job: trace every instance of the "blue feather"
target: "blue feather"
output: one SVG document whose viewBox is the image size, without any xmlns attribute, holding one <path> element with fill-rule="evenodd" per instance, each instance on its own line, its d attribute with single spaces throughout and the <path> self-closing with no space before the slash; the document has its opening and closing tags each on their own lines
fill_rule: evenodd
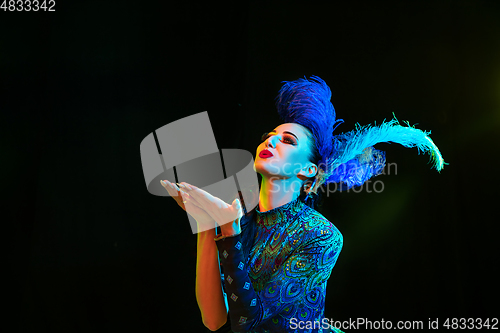
<svg viewBox="0 0 500 333">
<path fill-rule="evenodd" d="M 384 122 L 378 126 L 361 126 L 357 124 L 355 130 L 335 136 L 332 134 L 343 119 L 336 119 L 336 113 L 331 101 L 331 91 L 325 81 L 316 76 L 311 76 L 310 80 L 306 78 L 293 81 L 285 81 L 276 99 L 276 104 L 280 118 L 286 123 L 296 123 L 308 128 L 314 139 L 316 149 L 314 161 L 325 173 L 325 183 L 341 183 L 348 188 L 361 185 L 367 180 L 382 173 L 385 163 L 385 152 L 372 148 L 376 143 L 391 142 L 398 143 L 408 148 L 417 147 L 419 151 L 430 154 L 433 166 L 437 171 L 441 171 L 445 163 L 438 148 L 429 137 L 430 132 L 425 132 L 411 126 L 406 122 L 407 126 L 401 126 L 396 118 L 388 122 Z"/>
<path fill-rule="evenodd" d="M 316 76 L 311 76 L 309 80 L 305 78 L 292 81 L 282 81 L 285 83 L 280 90 L 276 100 L 276 104 L 279 116 L 286 123 L 297 123 L 309 129 L 314 137 L 316 146 L 323 161 L 332 154 L 332 142 L 333 132 L 336 128 L 343 120 L 337 119 L 334 107 L 330 100 L 332 95 L 330 89 L 324 80 Z"/>
<path fill-rule="evenodd" d="M 324 183 L 342 183 L 343 187 L 348 189 L 354 186 L 360 186 L 369 179 L 382 173 L 385 166 L 386 159 L 385 158 L 385 152 L 377 150 L 372 147 L 368 147 L 363 152 L 355 158 L 341 164 L 333 170 Z"/>
<path fill-rule="evenodd" d="M 396 118 L 388 122 L 384 122 L 378 126 L 361 126 L 357 124 L 355 130 L 349 132 L 334 136 L 333 142 L 334 152 L 331 157 L 327 162 L 325 167 L 327 176 L 326 183 L 335 182 L 343 182 L 349 187 L 360 185 L 365 181 L 373 176 L 380 174 L 385 164 L 385 154 L 372 148 L 375 144 L 385 142 L 391 142 L 400 144 L 408 148 L 418 147 L 419 152 L 429 153 L 433 166 L 439 172 L 444 168 L 445 163 L 439 150 L 429 136 L 430 132 L 426 132 L 411 126 L 406 121 L 407 126 L 401 126 Z"/>
</svg>

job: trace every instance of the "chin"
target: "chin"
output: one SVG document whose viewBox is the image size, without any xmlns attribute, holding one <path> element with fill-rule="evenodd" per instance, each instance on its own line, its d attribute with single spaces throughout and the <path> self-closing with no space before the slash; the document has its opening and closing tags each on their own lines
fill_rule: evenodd
<svg viewBox="0 0 500 333">
<path fill-rule="evenodd" d="M 253 167 L 255 171 L 265 178 L 283 178 L 283 175 L 276 173 L 276 166 L 272 166 L 264 160 L 260 160 L 255 162 Z"/>
<path fill-rule="evenodd" d="M 262 172 L 266 173 L 265 168 L 262 164 L 262 160 L 258 159 L 254 161 L 253 168 L 254 171 L 260 174 L 264 173 Z"/>
<path fill-rule="evenodd" d="M 265 160 L 259 159 L 255 161 L 253 167 L 254 171 L 264 176 L 272 176 L 270 173 L 269 166 L 265 165 L 267 164 Z"/>
</svg>

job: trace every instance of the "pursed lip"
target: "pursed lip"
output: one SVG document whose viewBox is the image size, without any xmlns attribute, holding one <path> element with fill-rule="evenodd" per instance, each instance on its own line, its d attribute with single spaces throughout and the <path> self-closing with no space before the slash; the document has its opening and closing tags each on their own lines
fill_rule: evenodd
<svg viewBox="0 0 500 333">
<path fill-rule="evenodd" d="M 269 150 L 265 149 L 263 150 L 259 153 L 259 157 L 262 158 L 268 158 L 273 156 L 273 155 Z"/>
</svg>

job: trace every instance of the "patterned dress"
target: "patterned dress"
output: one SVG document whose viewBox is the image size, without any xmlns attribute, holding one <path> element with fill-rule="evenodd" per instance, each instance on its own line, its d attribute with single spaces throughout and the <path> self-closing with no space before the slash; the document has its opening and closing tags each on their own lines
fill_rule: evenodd
<svg viewBox="0 0 500 333">
<path fill-rule="evenodd" d="M 307 206 L 298 198 L 288 203 L 266 212 L 261 212 L 256 209 L 255 216 L 256 230 L 254 244 L 247 259 L 243 253 L 241 235 L 216 239 L 222 272 L 223 287 L 228 299 L 230 325 L 233 332 L 331 332 L 323 321 L 327 281 L 336 262 L 342 247 L 343 239 L 339 230 L 321 214 Z"/>
</svg>

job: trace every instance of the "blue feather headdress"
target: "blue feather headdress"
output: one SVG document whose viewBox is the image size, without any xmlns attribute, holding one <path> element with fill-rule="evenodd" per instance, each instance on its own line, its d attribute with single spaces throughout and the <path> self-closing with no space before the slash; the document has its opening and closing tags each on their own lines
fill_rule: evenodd
<svg viewBox="0 0 500 333">
<path fill-rule="evenodd" d="M 430 132 L 425 132 L 410 126 L 401 126 L 396 118 L 388 122 L 383 122 L 380 126 L 373 125 L 361 126 L 357 124 L 355 130 L 337 135 L 333 135 L 334 130 L 343 120 L 336 120 L 335 110 L 331 102 L 331 91 L 325 82 L 317 76 L 312 76 L 309 80 L 305 78 L 292 81 L 285 81 L 277 97 L 277 107 L 280 118 L 287 123 L 297 123 L 309 129 L 314 138 L 315 144 L 320 157 L 316 164 L 323 172 L 322 178 L 319 183 L 343 183 L 344 189 L 359 186 L 372 177 L 381 174 L 385 165 L 385 153 L 372 147 L 377 143 L 388 142 L 398 143 L 408 148 L 417 147 L 419 151 L 430 154 L 435 169 L 440 172 L 445 163 L 438 148 L 429 137 Z"/>
<path fill-rule="evenodd" d="M 312 75 L 311 80 L 304 79 L 300 79 L 293 81 L 285 82 L 278 94 L 276 104 L 280 118 L 286 123 L 297 123 L 309 129 L 314 137 L 318 152 L 321 157 L 320 164 L 325 164 L 327 160 L 333 153 L 333 143 L 332 138 L 334 129 L 344 121 L 342 119 L 336 120 L 335 109 L 330 101 L 331 97 L 331 91 L 327 84 L 320 78 Z"/>
</svg>

